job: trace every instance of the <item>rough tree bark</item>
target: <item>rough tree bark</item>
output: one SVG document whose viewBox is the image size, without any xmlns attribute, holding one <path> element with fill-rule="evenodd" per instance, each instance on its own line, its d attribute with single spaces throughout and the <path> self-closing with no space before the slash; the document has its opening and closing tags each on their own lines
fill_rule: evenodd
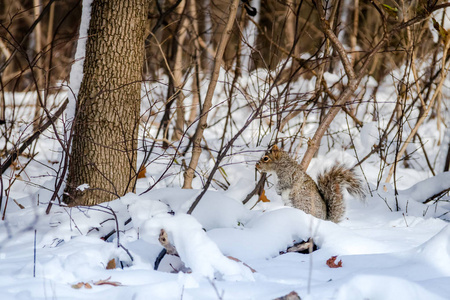
<svg viewBox="0 0 450 300">
<path fill-rule="evenodd" d="M 84 73 L 76 105 L 73 133 L 72 150 L 64 201 L 70 205 L 93 205 L 111 200 L 133 191 L 136 178 L 136 163 L 140 96 L 144 51 L 144 28 L 147 15 L 147 0 L 93 0 L 84 65 Z M 87 184 L 89 188 L 79 189 L 79 185 Z"/>
</svg>

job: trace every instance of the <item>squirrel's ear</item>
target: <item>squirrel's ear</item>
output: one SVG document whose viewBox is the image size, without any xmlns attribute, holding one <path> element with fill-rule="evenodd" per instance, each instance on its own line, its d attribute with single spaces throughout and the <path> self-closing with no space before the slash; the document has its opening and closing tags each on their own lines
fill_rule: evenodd
<svg viewBox="0 0 450 300">
<path fill-rule="evenodd" d="M 273 147 L 271 149 L 271 153 L 273 157 L 275 160 L 279 159 L 281 151 L 278 147 L 277 145 L 273 145 Z"/>
</svg>

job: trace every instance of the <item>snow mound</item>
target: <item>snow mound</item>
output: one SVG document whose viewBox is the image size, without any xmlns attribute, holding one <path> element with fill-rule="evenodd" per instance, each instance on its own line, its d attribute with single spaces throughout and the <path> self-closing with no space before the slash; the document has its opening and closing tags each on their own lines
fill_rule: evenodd
<svg viewBox="0 0 450 300">
<path fill-rule="evenodd" d="M 377 300 L 407 300 L 416 299 L 439 300 L 443 300 L 445 299 L 427 290 L 416 283 L 397 277 L 370 275 L 359 275 L 354 277 L 340 287 L 337 293 L 336 300 L 362 300 L 366 299 Z M 305 299 L 314 299 L 308 297 Z"/>
<path fill-rule="evenodd" d="M 231 194 L 229 195 L 222 192 L 211 191 L 207 191 L 195 209 L 192 214 L 202 225 L 204 229 L 209 230 L 214 228 L 227 227 L 237 227 L 239 223 L 245 222 L 252 216 L 252 212 L 245 208 L 241 201 L 235 200 Z M 134 196 L 133 201 L 137 211 L 145 210 L 145 207 L 139 207 L 139 204 L 150 199 L 166 204 L 174 213 L 186 213 L 192 203 L 201 191 L 199 190 L 189 190 L 177 188 L 168 188 L 164 189 L 159 189 L 151 191 L 144 196 Z M 136 216 L 130 211 L 134 223 Z M 143 198 L 143 201 L 136 201 Z"/>
<path fill-rule="evenodd" d="M 70 284 L 82 280 L 92 280 L 101 277 L 109 260 L 121 256 L 122 251 L 112 243 L 107 243 L 97 238 L 93 237 L 79 236 L 56 248 L 54 248 L 48 253 L 44 255 L 39 255 L 39 260 L 36 268 L 38 276 Z"/>
<path fill-rule="evenodd" d="M 148 220 L 157 215 L 162 214 L 168 214 L 169 208 L 165 203 L 156 200 L 146 199 L 144 197 L 140 197 L 133 193 L 129 193 L 124 197 L 120 198 L 123 204 L 127 205 L 129 214 L 132 218 L 132 222 L 135 228 L 139 228 Z"/>
<path fill-rule="evenodd" d="M 181 259 L 187 267 L 191 268 L 194 275 L 204 276 L 211 279 L 220 277 L 228 281 L 232 281 L 253 280 L 253 276 L 249 268 L 238 262 L 231 260 L 223 255 L 216 244 L 210 239 L 203 229 L 201 224 L 192 216 L 185 214 L 179 214 L 175 216 L 167 215 L 159 215 L 147 221 L 142 228 L 141 233 L 141 237 L 145 240 L 158 243 L 158 239 L 161 229 L 164 229 L 167 233 L 171 242 L 176 248 Z"/>
<path fill-rule="evenodd" d="M 390 252 L 390 248 L 384 244 L 357 234 L 351 230 L 329 221 L 320 220 L 309 215 L 300 210 L 292 208 L 283 208 L 266 212 L 250 221 L 244 228 L 220 228 L 209 231 L 208 234 L 219 246 L 222 251 L 228 255 L 234 256 L 244 261 L 257 258 L 260 259 L 267 259 L 278 255 L 280 251 L 286 250 L 288 246 L 292 246 L 294 243 L 304 241 L 312 237 L 316 245 L 323 249 L 330 249 L 333 253 L 340 254 L 353 254 L 376 253 Z M 348 242 L 342 243 L 343 239 Z"/>
<path fill-rule="evenodd" d="M 428 241 L 418 247 L 415 251 L 417 254 L 417 258 L 423 260 L 436 268 L 440 272 L 445 276 L 450 276 L 450 225 L 448 225 L 439 232 Z"/>
<path fill-rule="evenodd" d="M 416 201 L 422 202 L 434 195 L 450 187 L 450 172 L 446 172 L 439 174 L 417 183 L 408 189 L 404 190 L 399 193 L 402 195 L 406 195 L 412 199 Z"/>
</svg>

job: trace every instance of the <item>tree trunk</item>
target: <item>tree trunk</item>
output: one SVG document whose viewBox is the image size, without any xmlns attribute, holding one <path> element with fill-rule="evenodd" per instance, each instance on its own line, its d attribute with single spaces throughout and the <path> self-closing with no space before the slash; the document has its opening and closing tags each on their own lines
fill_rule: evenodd
<svg viewBox="0 0 450 300">
<path fill-rule="evenodd" d="M 183 10 L 185 10 L 185 5 L 189 5 L 189 3 L 182 2 L 178 7 L 178 11 L 181 16 L 179 30 L 177 33 L 178 39 L 173 42 L 177 43 L 177 48 L 174 61 L 173 68 L 173 82 L 176 98 L 176 111 L 175 128 L 172 136 L 172 140 L 176 141 L 180 139 L 184 132 L 185 116 L 184 102 L 185 96 L 183 90 L 183 71 L 186 66 L 186 61 L 183 61 L 183 46 L 185 39 L 187 35 L 188 27 L 188 16 L 183 14 Z M 196 1 L 194 0 L 190 0 L 189 2 Z"/>
<path fill-rule="evenodd" d="M 212 99 L 214 95 L 214 91 L 217 84 L 225 50 L 231 35 L 239 3 L 239 0 L 234 0 L 230 3 L 229 14 L 227 22 L 217 49 L 216 55 L 214 61 L 213 72 L 211 77 L 211 81 L 208 87 L 203 106 L 196 130 L 193 139 L 193 143 L 192 156 L 188 167 L 184 173 L 184 178 L 183 189 L 192 189 L 192 183 L 197 165 L 202 151 L 201 146 L 201 141 L 203 137 L 203 133 L 207 125 L 208 113 L 212 106 Z"/>
<path fill-rule="evenodd" d="M 39 129 L 42 119 L 42 109 L 39 95 L 36 95 L 35 111 L 33 123 L 33 131 L 37 131 Z M 41 46 L 42 38 L 42 22 L 38 22 L 36 26 L 35 31 L 35 36 L 34 40 L 35 44 L 34 47 L 36 56 L 41 56 L 42 44 Z M 42 66 L 42 57 L 37 63 L 36 67 L 33 71 L 36 78 L 36 94 L 41 93 L 40 89 L 42 88 L 43 77 Z M 33 0 L 34 12 L 34 21 L 36 21 L 41 13 L 42 4 L 40 0 Z"/>
<path fill-rule="evenodd" d="M 93 205 L 114 199 L 134 190 L 134 184 L 137 176 L 136 163 L 140 100 L 140 96 L 144 51 L 144 30 L 147 9 L 146 0 L 93 0 L 84 65 L 84 73 L 77 101 L 74 122 L 72 147 L 66 191 L 64 201 L 70 205 Z"/>
</svg>

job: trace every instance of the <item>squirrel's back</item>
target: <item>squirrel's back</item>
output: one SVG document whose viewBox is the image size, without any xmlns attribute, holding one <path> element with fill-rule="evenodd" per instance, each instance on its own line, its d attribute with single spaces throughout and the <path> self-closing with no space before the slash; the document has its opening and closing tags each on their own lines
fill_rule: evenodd
<svg viewBox="0 0 450 300">
<path fill-rule="evenodd" d="M 278 180 L 276 188 L 278 194 L 282 195 L 284 199 L 288 204 L 293 206 L 317 217 L 323 219 L 328 219 L 334 222 L 340 221 L 345 212 L 345 203 L 343 198 L 342 189 L 346 188 L 349 193 L 360 198 L 364 198 L 364 190 L 361 181 L 352 169 L 349 169 L 339 164 L 319 175 L 317 185 L 309 175 L 304 172 L 300 165 L 285 152 L 281 150 L 275 145 L 264 155 L 256 165 L 257 169 L 263 172 L 272 172 L 276 173 Z"/>
</svg>

